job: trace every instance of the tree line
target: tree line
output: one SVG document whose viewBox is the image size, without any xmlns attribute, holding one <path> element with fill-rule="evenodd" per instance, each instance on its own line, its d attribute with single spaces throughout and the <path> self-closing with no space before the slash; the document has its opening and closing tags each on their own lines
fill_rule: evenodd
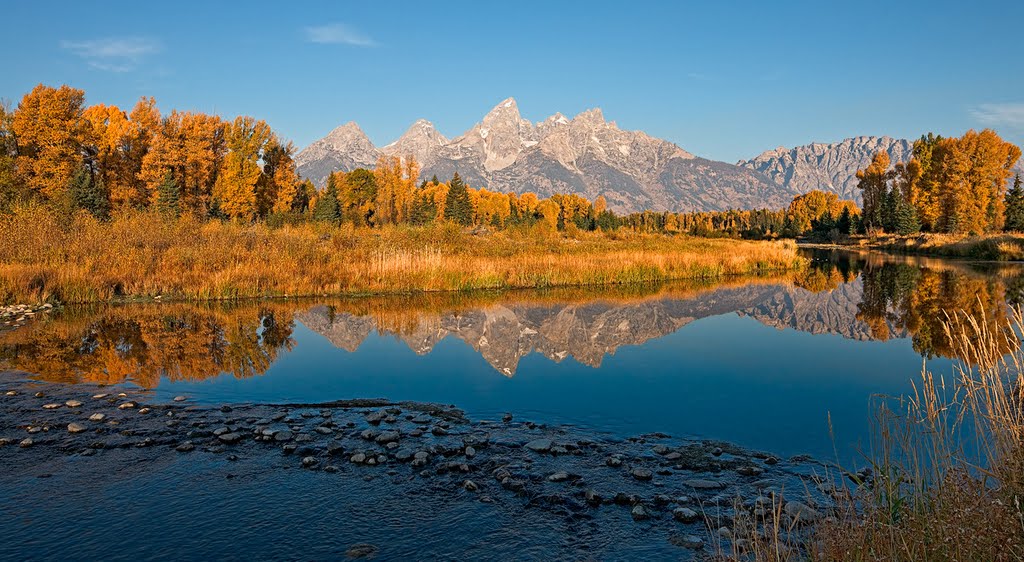
<svg viewBox="0 0 1024 562">
<path fill-rule="evenodd" d="M 994 131 L 987 129 L 980 132 L 969 131 L 959 138 L 946 138 L 930 133 L 914 141 L 911 161 L 891 164 L 889 155 L 884 152 L 877 153 L 868 167 L 857 172 L 858 188 L 863 192 L 863 232 L 881 231 L 906 235 L 921 231 L 949 233 L 984 233 L 1004 230 L 1024 230 L 1024 197 L 1018 176 L 1009 192 L 1005 185 L 1013 175 L 1012 168 L 1022 154 L 1020 148 L 1000 138 Z"/>
<path fill-rule="evenodd" d="M 855 205 L 820 190 L 796 197 L 788 209 L 675 213 L 648 211 L 623 215 L 613 213 L 602 195 L 591 201 L 577 194 L 556 194 L 544 199 L 533 193 L 501 193 L 467 185 L 457 174 L 446 180 L 419 178 L 419 166 L 413 157 L 381 157 L 375 168 L 331 173 L 323 190 L 297 174 L 294 144 L 282 139 L 266 122 L 244 115 L 231 120 L 199 112 L 175 110 L 161 115 L 153 98 L 142 97 L 130 111 L 102 104 L 86 106 L 84 92 L 66 85 L 56 88 L 40 84 L 24 95 L 15 109 L 0 104 L 0 210 L 18 201 L 39 200 L 68 211 L 84 210 L 103 220 L 118 209 L 152 209 L 170 216 L 186 214 L 206 219 L 263 220 L 272 223 L 313 221 L 371 227 L 393 224 L 423 225 L 445 220 L 459 225 L 498 229 L 523 226 L 550 231 L 612 231 L 623 228 L 635 231 L 713 237 L 772 238 L 838 229 L 845 233 L 859 215 Z"/>
</svg>

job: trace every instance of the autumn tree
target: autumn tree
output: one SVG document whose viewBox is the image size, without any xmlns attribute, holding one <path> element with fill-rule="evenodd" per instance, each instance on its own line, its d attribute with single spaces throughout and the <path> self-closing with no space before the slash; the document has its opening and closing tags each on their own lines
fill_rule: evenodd
<svg viewBox="0 0 1024 562">
<path fill-rule="evenodd" d="M 5 103 L 0 100 L 0 211 L 23 195 L 17 176 L 17 170 L 15 164 L 15 160 L 17 156 L 17 143 L 12 124 L 13 120 L 13 114 Z"/>
<path fill-rule="evenodd" d="M 204 217 L 212 207 L 214 185 L 226 151 L 225 133 L 226 125 L 219 117 L 197 113 L 174 111 L 163 119 L 148 151 L 142 159 L 140 177 L 145 182 L 151 203 L 156 200 L 158 188 L 168 170 L 172 171 L 180 189 L 182 209 Z"/>
<path fill-rule="evenodd" d="M 248 221 L 254 219 L 258 211 L 257 191 L 262 175 L 261 165 L 263 154 L 272 133 L 269 127 L 264 121 L 241 115 L 225 128 L 225 144 L 228 151 L 221 164 L 217 176 L 214 195 L 219 201 L 221 210 L 232 218 Z"/>
<path fill-rule="evenodd" d="M 84 92 L 65 85 L 57 89 L 40 84 L 23 97 L 14 114 L 11 126 L 18 143 L 18 152 L 16 164 L 20 178 L 31 191 L 53 200 L 67 191 L 73 177 L 83 160 L 82 150 L 86 127 L 83 117 Z"/>
<path fill-rule="evenodd" d="M 335 181 L 343 220 L 350 222 L 357 226 L 370 226 L 374 224 L 380 224 L 376 212 L 378 197 L 378 186 L 374 172 L 361 168 L 348 173 L 340 172 L 334 172 Z"/>
<path fill-rule="evenodd" d="M 259 215 L 264 217 L 271 213 L 285 213 L 303 210 L 301 199 L 302 184 L 299 180 L 293 156 L 295 151 L 294 145 L 290 142 L 281 142 L 276 135 L 271 134 L 264 149 L 262 172 L 257 190 L 257 211 Z"/>
<path fill-rule="evenodd" d="M 869 230 L 882 227 L 883 221 L 883 207 L 888 188 L 890 157 L 885 151 L 875 154 L 870 165 L 866 169 L 857 171 L 856 176 L 859 181 L 857 187 L 862 191 L 863 207 L 862 216 L 865 229 Z"/>
</svg>

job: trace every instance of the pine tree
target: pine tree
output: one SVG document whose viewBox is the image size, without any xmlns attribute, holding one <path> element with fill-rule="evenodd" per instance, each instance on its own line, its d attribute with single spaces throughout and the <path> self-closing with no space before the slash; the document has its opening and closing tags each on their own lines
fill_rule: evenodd
<svg viewBox="0 0 1024 562">
<path fill-rule="evenodd" d="M 327 186 L 317 199 L 313 209 L 313 220 L 320 222 L 328 222 L 334 224 L 340 223 L 341 215 L 336 184 L 333 173 L 329 177 Z"/>
<path fill-rule="evenodd" d="M 1022 189 L 1021 177 L 1018 173 L 1015 177 L 1012 188 L 1007 191 L 1005 198 L 1005 219 L 1004 230 L 1011 231 L 1024 231 L 1024 189 Z"/>
<path fill-rule="evenodd" d="M 180 190 L 172 171 L 168 170 L 165 175 L 163 180 L 159 185 L 157 189 L 157 200 L 156 204 L 159 212 L 167 216 L 176 217 L 180 216 Z"/>
<path fill-rule="evenodd" d="M 450 183 L 445 210 L 445 218 L 463 226 L 467 226 L 472 225 L 473 211 L 467 188 L 456 171 Z"/>
<path fill-rule="evenodd" d="M 76 209 L 83 209 L 89 212 L 97 218 L 102 219 L 107 218 L 109 211 L 109 200 L 102 179 L 94 176 L 89 166 L 83 164 L 77 170 L 71 180 L 68 193 L 72 207 Z"/>
<path fill-rule="evenodd" d="M 896 213 L 898 201 L 902 198 L 893 190 L 888 190 L 883 196 L 882 200 L 881 215 L 881 222 L 880 226 L 887 232 L 891 233 L 896 231 Z"/>
<path fill-rule="evenodd" d="M 845 206 L 836 224 L 836 227 L 839 232 L 844 235 L 849 235 L 854 233 L 851 230 L 853 225 L 852 223 L 852 219 L 849 207 Z"/>
<path fill-rule="evenodd" d="M 893 230 L 900 235 L 908 235 L 918 233 L 921 227 L 915 208 L 901 196 L 896 195 L 893 222 Z"/>
</svg>

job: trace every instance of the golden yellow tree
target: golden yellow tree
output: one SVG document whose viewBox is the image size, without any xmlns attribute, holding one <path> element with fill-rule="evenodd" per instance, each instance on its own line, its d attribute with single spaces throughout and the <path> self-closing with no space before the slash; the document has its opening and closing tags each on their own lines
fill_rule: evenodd
<svg viewBox="0 0 1024 562">
<path fill-rule="evenodd" d="M 84 91 L 64 85 L 57 89 L 39 84 L 23 97 L 14 114 L 12 127 L 18 142 L 18 153 L 16 164 L 21 179 L 28 188 L 48 198 L 53 198 L 65 193 L 72 176 L 82 162 L 82 150 L 88 125 L 83 118 Z"/>
<path fill-rule="evenodd" d="M 227 127 L 225 136 L 228 152 L 221 164 L 215 186 L 215 196 L 220 202 L 220 209 L 232 219 L 251 220 L 257 215 L 257 186 L 261 178 L 262 170 L 260 163 L 265 148 L 272 135 L 270 128 L 264 121 L 245 116 L 239 116 Z"/>
</svg>

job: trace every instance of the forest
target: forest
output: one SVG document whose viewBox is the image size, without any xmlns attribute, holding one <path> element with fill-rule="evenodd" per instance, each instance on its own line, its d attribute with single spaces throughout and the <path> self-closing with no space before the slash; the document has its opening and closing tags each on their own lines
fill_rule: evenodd
<svg viewBox="0 0 1024 562">
<path fill-rule="evenodd" d="M 608 209 L 603 196 L 591 201 L 576 194 L 556 194 L 543 199 L 534 193 L 499 193 L 465 184 L 460 177 L 419 179 L 419 166 L 413 157 L 382 157 L 373 170 L 361 169 L 333 173 L 322 190 L 296 174 L 295 147 L 262 121 L 245 115 L 231 120 L 198 112 L 174 110 L 162 115 L 153 98 L 142 98 L 130 111 L 103 104 L 85 106 L 85 92 L 66 85 L 56 88 L 39 84 L 14 107 L 0 106 L 0 213 L 19 205 L 42 204 L 64 216 L 83 211 L 105 221 L 120 213 L 143 210 L 173 219 L 186 215 L 199 220 L 229 220 L 243 223 L 264 222 L 270 226 L 314 222 L 376 228 L 391 225 L 421 226 L 444 221 L 467 227 L 527 229 L 539 233 L 629 229 L 634 232 L 759 239 L 797 236 L 809 232 L 824 216 L 833 217 L 841 231 L 859 213 L 855 205 L 822 191 L 798 196 L 788 209 L 677 213 L 648 211 L 621 216 Z"/>
</svg>

